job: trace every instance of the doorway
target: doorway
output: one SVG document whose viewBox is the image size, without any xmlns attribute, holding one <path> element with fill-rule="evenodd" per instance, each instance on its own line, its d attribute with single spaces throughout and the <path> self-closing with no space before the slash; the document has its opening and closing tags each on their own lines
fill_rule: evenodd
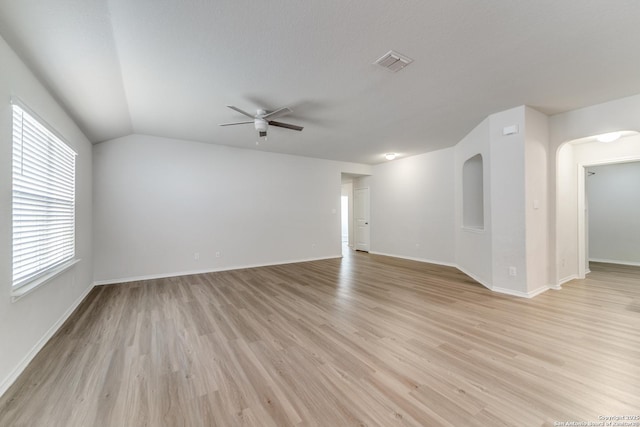
<svg viewBox="0 0 640 427">
<path fill-rule="evenodd" d="M 341 198 L 341 238 L 342 246 L 349 246 L 349 197 L 344 195 Z"/>
<path fill-rule="evenodd" d="M 356 174 L 342 173 L 341 178 L 341 231 L 342 249 L 343 255 L 349 255 L 354 249 L 367 252 L 370 250 L 369 237 L 369 212 L 370 208 L 369 199 L 369 176 Z M 366 196 L 363 190 L 366 189 Z M 360 223 L 360 229 L 357 228 Z"/>
<path fill-rule="evenodd" d="M 353 176 L 343 173 L 341 183 L 341 244 L 343 256 L 348 254 L 354 245 L 353 206 Z"/>
<path fill-rule="evenodd" d="M 556 179 L 556 234 L 555 238 L 556 252 L 556 282 L 558 287 L 564 283 L 577 278 L 584 279 L 589 270 L 588 227 L 588 220 L 586 186 L 586 176 L 588 168 L 592 166 L 640 161 L 640 135 L 636 133 L 624 137 L 613 143 L 604 143 L 595 141 L 593 136 L 567 142 L 558 148 L 556 163 L 557 168 Z"/>
<path fill-rule="evenodd" d="M 612 264 L 640 266 L 640 211 L 640 161 L 626 162 L 611 162 L 585 165 L 580 172 L 584 172 L 583 178 L 584 182 L 584 267 L 586 273 L 590 272 L 590 262 L 601 262 Z"/>
</svg>

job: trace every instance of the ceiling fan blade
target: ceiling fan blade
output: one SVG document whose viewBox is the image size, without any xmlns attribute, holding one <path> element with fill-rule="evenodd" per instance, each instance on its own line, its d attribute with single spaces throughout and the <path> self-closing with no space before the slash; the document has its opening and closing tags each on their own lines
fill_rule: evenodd
<svg viewBox="0 0 640 427">
<path fill-rule="evenodd" d="M 274 121 L 268 121 L 269 125 L 273 125 L 272 126 L 285 128 L 298 131 L 302 131 L 304 127 L 295 125 Z"/>
<path fill-rule="evenodd" d="M 220 126 L 229 126 L 233 125 L 248 124 L 252 124 L 255 122 L 253 121 L 245 121 L 244 122 L 240 122 L 226 123 L 218 125 Z"/>
<path fill-rule="evenodd" d="M 255 118 L 256 117 L 252 114 L 246 112 L 234 106 L 228 105 L 227 106 L 227 107 L 236 111 L 246 116 L 253 118 Z"/>
<path fill-rule="evenodd" d="M 281 116 L 288 114 L 289 114 L 293 111 L 291 109 L 287 107 L 283 107 L 269 113 L 268 113 L 262 117 L 265 119 L 274 119 Z"/>
</svg>

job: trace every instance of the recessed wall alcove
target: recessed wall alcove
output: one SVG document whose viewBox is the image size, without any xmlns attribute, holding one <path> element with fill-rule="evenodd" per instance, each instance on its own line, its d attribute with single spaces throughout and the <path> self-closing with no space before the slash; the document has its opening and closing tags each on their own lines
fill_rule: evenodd
<svg viewBox="0 0 640 427">
<path fill-rule="evenodd" d="M 478 154 L 465 161 L 462 172 L 463 176 L 463 228 L 473 230 L 484 230 L 484 197 L 483 174 L 483 159 L 481 154 Z"/>
</svg>

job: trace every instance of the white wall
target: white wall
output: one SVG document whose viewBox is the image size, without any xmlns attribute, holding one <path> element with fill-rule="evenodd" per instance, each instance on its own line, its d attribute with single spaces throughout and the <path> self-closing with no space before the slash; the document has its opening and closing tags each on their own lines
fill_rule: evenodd
<svg viewBox="0 0 640 427">
<path fill-rule="evenodd" d="M 453 169 L 455 186 L 454 193 L 455 210 L 452 216 L 454 220 L 455 252 L 455 264 L 463 271 L 486 286 L 491 288 L 492 278 L 492 252 L 491 177 L 491 168 L 492 160 L 490 154 L 490 120 L 488 118 L 479 124 L 454 147 L 454 165 Z M 480 230 L 463 227 L 463 183 L 462 178 L 464 162 L 480 153 L 483 161 L 484 207 L 484 228 Z"/>
<path fill-rule="evenodd" d="M 556 183 L 555 191 L 549 190 L 554 196 L 549 197 L 549 204 L 556 206 L 555 199 L 558 199 L 557 212 L 551 212 L 553 220 L 549 238 L 551 239 L 550 252 L 554 253 L 557 258 L 550 261 L 550 272 L 552 284 L 556 287 L 570 280 L 578 277 L 578 231 L 577 214 L 578 204 L 577 165 L 574 159 L 574 145 L 566 144 L 559 149 L 556 157 L 557 171 L 557 177 L 548 177 Z"/>
<path fill-rule="evenodd" d="M 490 289 L 515 295 L 531 296 L 548 289 L 547 268 L 547 240 L 545 236 L 548 218 L 546 168 L 548 142 L 547 116 L 536 111 L 523 106 L 490 115 L 458 143 L 455 147 L 374 166 L 373 174 L 366 182 L 360 181 L 356 186 L 371 185 L 372 227 L 372 252 L 445 264 L 454 265 Z M 478 154 L 482 155 L 484 227 L 464 227 L 463 222 L 463 170 L 465 162 Z M 503 128 L 515 125 L 519 131 L 514 134 L 504 135 Z"/>
<path fill-rule="evenodd" d="M 525 107 L 522 106 L 494 114 L 489 117 L 490 125 L 491 216 L 492 260 L 492 288 L 504 292 L 509 292 L 522 295 L 527 293 L 525 194 L 525 131 Z M 516 125 L 519 130 L 517 134 L 503 135 L 503 128 Z M 513 266 L 516 270 L 516 276 L 510 275 L 509 270 Z"/>
<path fill-rule="evenodd" d="M 549 141 L 548 116 L 528 107 L 525 110 L 525 200 L 526 240 L 527 264 L 527 293 L 532 294 L 541 289 L 547 289 L 550 284 L 548 273 L 548 223 L 549 219 L 548 202 L 548 181 L 547 176 L 548 166 L 547 162 Z"/>
<path fill-rule="evenodd" d="M 99 283 L 124 281 L 138 278 L 177 275 L 192 272 L 208 271 L 291 262 L 341 256 L 340 217 L 341 173 L 369 173 L 368 166 L 239 149 L 209 144 L 139 135 L 131 135 L 94 146 L 94 204 L 95 280 Z"/>
<path fill-rule="evenodd" d="M 371 252 L 445 264 L 455 263 L 454 220 L 454 178 L 453 167 L 454 149 L 450 148 L 407 158 L 401 158 L 374 166 L 372 176 L 366 181 L 360 180 L 358 184 L 361 187 L 371 183 Z"/>
<path fill-rule="evenodd" d="M 0 38 L 0 119 L 0 226 L 0 323 L 0 395 L 10 385 L 35 353 L 46 341 L 90 288 L 92 281 L 92 197 L 91 193 L 92 181 L 91 145 L 83 134 L 4 41 Z M 58 132 L 77 153 L 76 174 L 76 254 L 82 261 L 48 283 L 13 303 L 10 296 L 12 271 L 11 260 L 12 222 L 11 213 L 12 111 L 10 100 L 12 96 L 16 96 Z"/>
<path fill-rule="evenodd" d="M 589 260 L 636 265 L 640 265 L 640 162 L 630 162 L 617 164 L 590 167 L 587 169 L 595 174 L 586 177 L 586 183 L 589 217 L 588 223 L 589 229 Z"/>
<path fill-rule="evenodd" d="M 583 143 L 572 147 L 566 144 L 572 140 L 619 130 L 640 130 L 640 95 L 636 95 L 552 116 L 549 120 L 550 134 L 548 186 L 549 194 L 550 227 L 549 232 L 549 276 L 552 283 L 559 285 L 565 281 L 578 276 L 579 255 L 578 240 L 577 162 L 573 158 L 573 151 Z M 610 161 L 637 156 L 638 150 L 634 143 L 622 144 L 597 144 L 590 148 L 580 148 L 594 151 L 589 155 L 590 160 L 579 160 L 593 163 Z"/>
<path fill-rule="evenodd" d="M 525 106 L 521 106 L 491 115 L 455 146 L 456 206 L 455 212 L 456 224 L 456 263 L 460 269 L 491 289 L 500 292 L 522 296 L 531 296 L 548 289 L 547 267 L 548 257 L 547 250 L 548 242 L 545 236 L 548 221 L 546 167 L 548 144 L 548 119 L 545 115 Z M 478 154 L 482 154 L 484 175 L 484 230 L 462 226 L 463 196 L 462 171 L 465 161 Z M 518 130 L 514 134 L 504 135 L 503 129 L 514 126 Z"/>
</svg>

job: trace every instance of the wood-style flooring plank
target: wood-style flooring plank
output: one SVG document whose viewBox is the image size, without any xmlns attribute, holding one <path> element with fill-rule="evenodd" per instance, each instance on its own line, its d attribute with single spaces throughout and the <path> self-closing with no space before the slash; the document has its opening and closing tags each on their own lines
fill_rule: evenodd
<svg viewBox="0 0 640 427">
<path fill-rule="evenodd" d="M 361 253 L 350 252 L 342 259 L 213 273 L 96 287 L 0 400 L 0 426 L 224 426 L 552 426 L 557 421 L 597 422 L 599 416 L 640 415 L 640 268 L 592 262 L 589 277 L 565 284 L 562 291 L 550 291 L 530 300 L 492 293 L 454 268 Z"/>
</svg>

